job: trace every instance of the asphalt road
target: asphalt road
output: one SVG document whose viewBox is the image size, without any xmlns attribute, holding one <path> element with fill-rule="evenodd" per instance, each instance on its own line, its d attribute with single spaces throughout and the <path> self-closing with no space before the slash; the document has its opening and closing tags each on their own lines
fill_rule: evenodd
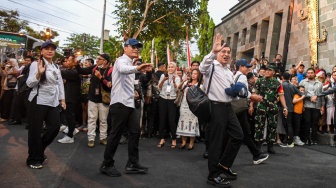
<svg viewBox="0 0 336 188">
<path fill-rule="evenodd" d="M 77 135 L 74 144 L 63 144 L 57 143 L 57 139 L 62 138 L 64 133 L 60 133 L 46 151 L 48 159 L 43 169 L 37 170 L 29 169 L 25 163 L 27 155 L 27 132 L 22 125 L 8 126 L 0 123 L 0 188 L 22 187 L 47 188 L 59 187 L 63 188 L 90 187 L 109 187 L 118 188 L 139 187 L 143 188 L 152 187 L 169 188 L 173 187 L 194 188 L 214 187 L 206 184 L 207 170 L 207 160 L 202 158 L 204 143 L 197 143 L 192 151 L 170 148 L 170 140 L 166 140 L 166 145 L 162 148 L 155 148 L 159 141 L 157 138 L 141 139 L 140 144 L 140 163 L 150 168 L 148 174 L 125 174 L 124 168 L 127 161 L 127 145 L 120 145 L 115 157 L 117 169 L 122 172 L 122 177 L 109 177 L 99 172 L 99 167 L 103 159 L 104 146 L 100 145 L 97 138 L 95 148 L 87 148 L 87 135 L 82 132 Z M 271 156 L 264 164 L 253 165 L 252 156 L 244 144 L 240 150 L 232 169 L 238 173 L 238 180 L 231 182 L 234 187 L 244 188 L 295 187 L 313 188 L 335 187 L 336 162 L 336 147 L 318 145 L 314 146 L 287 148 L 275 147 L 276 154 Z"/>
</svg>

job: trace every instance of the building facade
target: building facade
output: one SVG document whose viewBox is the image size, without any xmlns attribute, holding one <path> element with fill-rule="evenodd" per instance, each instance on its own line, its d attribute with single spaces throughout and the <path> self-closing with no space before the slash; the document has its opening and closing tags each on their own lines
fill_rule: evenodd
<svg viewBox="0 0 336 188">
<path fill-rule="evenodd" d="M 239 59 L 244 58 L 249 60 L 254 57 L 259 58 L 263 55 L 271 62 L 277 53 L 283 55 L 283 62 L 287 69 L 303 60 L 306 67 L 311 67 L 311 51 L 309 39 L 309 34 L 308 19 L 302 19 L 302 15 L 312 13 L 309 12 L 306 4 L 308 0 L 240 0 L 238 4 L 231 8 L 229 14 L 222 18 L 222 22 L 215 27 L 214 33 L 220 33 L 232 49 L 232 59 Z M 336 51 L 336 0 L 317 0 L 318 4 L 318 18 L 319 28 L 325 28 L 327 32 L 327 38 L 325 42 L 321 42 L 317 44 L 317 56 L 318 66 L 329 71 L 335 65 Z M 324 33 L 320 32 L 321 38 Z"/>
</svg>

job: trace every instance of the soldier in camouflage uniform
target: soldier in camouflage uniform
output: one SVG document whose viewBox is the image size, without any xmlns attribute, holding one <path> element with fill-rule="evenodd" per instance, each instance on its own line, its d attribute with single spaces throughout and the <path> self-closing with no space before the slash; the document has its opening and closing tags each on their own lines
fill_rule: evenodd
<svg viewBox="0 0 336 188">
<path fill-rule="evenodd" d="M 260 147 L 262 140 L 263 142 L 264 134 L 265 122 L 267 118 L 267 133 L 266 140 L 268 144 L 268 152 L 272 154 L 276 154 L 273 148 L 273 143 L 276 137 L 276 133 L 278 110 L 278 96 L 281 103 L 284 108 L 284 115 L 287 116 L 287 109 L 284 96 L 284 92 L 281 83 L 273 76 L 275 73 L 275 65 L 269 65 L 266 70 L 264 78 L 259 78 L 256 82 L 254 87 L 253 92 L 262 96 L 263 97 L 263 101 L 257 104 L 256 113 L 255 120 L 256 118 L 255 133 L 255 141 L 257 142 L 257 146 Z"/>
</svg>

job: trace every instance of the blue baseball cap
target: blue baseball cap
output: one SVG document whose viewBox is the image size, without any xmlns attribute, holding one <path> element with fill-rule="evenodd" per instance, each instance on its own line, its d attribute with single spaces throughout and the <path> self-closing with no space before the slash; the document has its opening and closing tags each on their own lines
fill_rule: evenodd
<svg viewBox="0 0 336 188">
<path fill-rule="evenodd" d="M 42 43 L 41 48 L 41 50 L 46 47 L 49 46 L 51 46 L 55 49 L 58 47 L 50 40 L 45 41 L 47 42 Z"/>
<path fill-rule="evenodd" d="M 135 39 L 133 38 L 128 39 L 125 43 L 124 46 L 131 45 L 132 46 L 136 46 L 140 48 L 144 47 L 143 46 L 143 44 L 139 42 Z"/>
<path fill-rule="evenodd" d="M 225 91 L 226 94 L 234 98 L 238 96 L 242 98 L 247 98 L 248 94 L 248 91 L 246 86 L 244 86 L 246 85 L 240 82 L 236 82 L 238 83 L 231 85 L 231 87 L 230 88 L 226 88 Z"/>
<path fill-rule="evenodd" d="M 249 68 L 253 66 L 252 65 L 248 63 L 246 59 L 241 59 L 237 61 L 235 65 L 236 65 L 237 69 L 239 66 L 245 66 Z"/>
</svg>

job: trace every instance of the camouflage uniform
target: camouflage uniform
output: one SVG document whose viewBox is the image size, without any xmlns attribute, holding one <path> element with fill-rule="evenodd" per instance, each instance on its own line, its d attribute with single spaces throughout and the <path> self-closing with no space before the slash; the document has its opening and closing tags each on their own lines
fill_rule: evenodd
<svg viewBox="0 0 336 188">
<path fill-rule="evenodd" d="M 267 134 L 266 138 L 267 142 L 274 142 L 276 137 L 276 133 L 278 113 L 278 99 L 279 93 L 283 93 L 283 90 L 281 84 L 277 79 L 273 77 L 274 78 L 259 78 L 256 82 L 253 91 L 263 97 L 263 101 L 257 104 L 255 120 L 256 120 L 255 129 L 255 141 L 259 142 L 263 140 L 264 135 L 265 122 L 267 118 Z"/>
</svg>

